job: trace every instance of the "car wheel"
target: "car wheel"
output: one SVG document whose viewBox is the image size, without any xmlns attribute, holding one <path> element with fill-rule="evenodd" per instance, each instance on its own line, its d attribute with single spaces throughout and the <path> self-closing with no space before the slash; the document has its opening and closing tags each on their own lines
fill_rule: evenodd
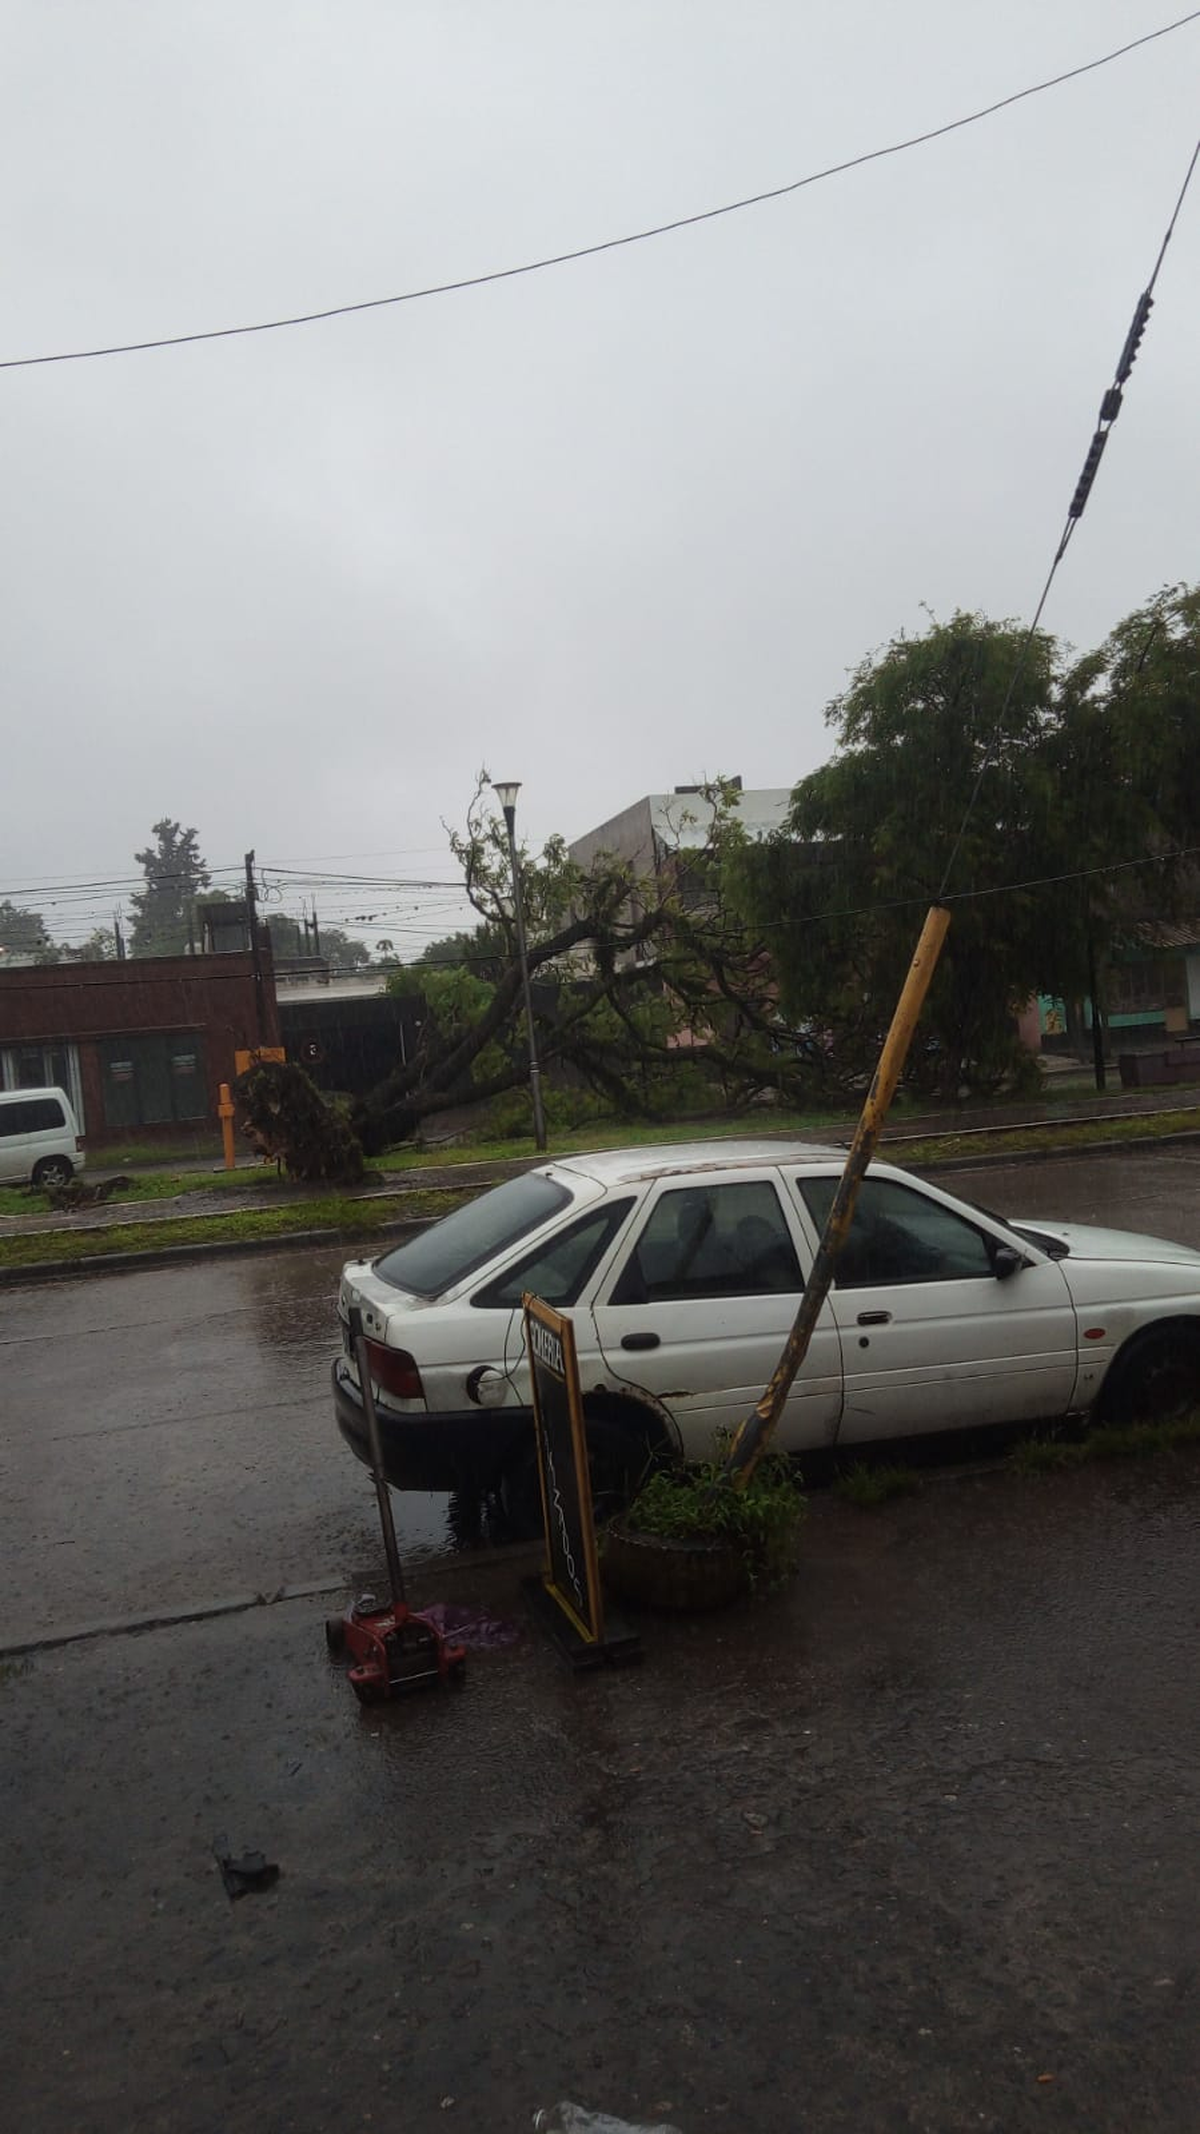
<svg viewBox="0 0 1200 2134">
<path fill-rule="evenodd" d="M 653 1456 L 648 1440 L 637 1431 L 601 1418 L 588 1417 L 586 1431 L 594 1520 L 599 1527 L 625 1507 L 637 1490 Z M 543 1512 L 536 1448 L 531 1442 L 506 1466 L 499 1483 L 500 1504 L 506 1528 L 513 1539 L 530 1539 L 542 1532 Z"/>
<path fill-rule="evenodd" d="M 1104 1422 L 1166 1421 L 1200 1408 L 1200 1330 L 1181 1325 L 1143 1336 L 1118 1358 L 1103 1389 L 1099 1413 Z"/>
<path fill-rule="evenodd" d="M 653 1456 L 646 1440 L 635 1431 L 606 1420 L 588 1421 L 587 1436 L 594 1516 L 598 1526 L 625 1509 L 637 1491 Z"/>
<path fill-rule="evenodd" d="M 63 1156 L 45 1158 L 35 1166 L 32 1176 L 32 1182 L 35 1188 L 43 1190 L 65 1186 L 69 1183 L 73 1175 L 73 1165 Z"/>
</svg>

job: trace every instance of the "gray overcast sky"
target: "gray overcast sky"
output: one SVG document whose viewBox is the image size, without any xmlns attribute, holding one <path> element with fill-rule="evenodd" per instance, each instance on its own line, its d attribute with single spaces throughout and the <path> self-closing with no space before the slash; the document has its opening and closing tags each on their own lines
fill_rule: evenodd
<svg viewBox="0 0 1200 2134">
<path fill-rule="evenodd" d="M 210 862 L 342 860 L 370 872 L 451 874 L 440 820 L 461 818 L 478 765 L 524 780 L 519 821 L 528 839 L 578 834 L 645 792 L 727 770 L 755 785 L 788 785 L 830 753 L 822 709 L 861 656 L 933 609 L 1029 615 L 1138 295 L 1146 279 L 1197 132 L 1200 23 L 946 139 L 724 220 L 523 280 L 261 337 L 2 374 L 5 750 L 0 892 L 69 874 L 124 875 L 158 815 L 194 822 Z M 1172 0 L 592 0 L 7 0 L 0 102 L 0 197 L 4 202 L 4 357 L 244 322 L 496 268 L 705 208 L 942 122 L 1170 21 Z M 1083 647 L 1167 580 L 1197 577 L 1195 388 L 1200 302 L 1200 182 L 1185 205 L 1122 418 L 1045 620 Z M 397 941 L 446 930 L 447 900 L 371 896 Z M 86 931 L 92 913 L 43 900 L 55 934 Z M 329 893 L 325 917 L 349 918 L 364 900 Z"/>
</svg>

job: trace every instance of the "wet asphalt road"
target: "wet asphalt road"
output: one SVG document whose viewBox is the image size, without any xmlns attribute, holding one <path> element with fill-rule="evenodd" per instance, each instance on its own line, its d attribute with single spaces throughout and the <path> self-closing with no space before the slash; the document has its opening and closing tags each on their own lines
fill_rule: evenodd
<svg viewBox="0 0 1200 2134">
<path fill-rule="evenodd" d="M 6 1387 L 0 1449 L 0 1644 L 50 1631 L 156 1611 L 170 1613 L 303 1583 L 353 1581 L 374 1546 L 375 1512 L 368 1477 L 344 1447 L 333 1426 L 327 1371 L 337 1346 L 335 1287 L 345 1252 L 341 1247 L 191 1263 L 181 1269 L 91 1277 L 0 1293 L 0 1363 Z M 1153 1156 L 1077 1158 L 937 1175 L 940 1184 L 1007 1214 L 1114 1223 L 1200 1245 L 1200 1148 Z M 448 1499 L 407 1496 L 395 1500 L 402 1543 L 416 1562 L 448 1543 Z"/>
<path fill-rule="evenodd" d="M 1200 2121 L 1199 1457 L 1040 1478 L 961 1474 L 871 1517 L 826 1497 L 814 1503 L 799 1578 L 784 1597 L 704 1621 L 646 1620 L 643 1667 L 575 1681 L 535 1635 L 472 1657 L 466 1689 L 364 1714 L 322 1655 L 320 1598 L 46 1651 L 0 1674 L 0 1850 L 3 1854 L 0 2081 L 8 2124 L 43 2134 L 261 2134 L 368 2127 L 515 2129 L 560 2095 L 684 2128 L 815 2134 L 888 2130 L 1190 2134 Z M 337 1255 L 301 1253 L 10 1292 L 0 1297 L 5 1383 L 0 1633 L 378 1572 L 369 1485 L 331 1431 L 325 1380 Z M 1114 1221 L 1200 1243 L 1196 1157 L 1066 1162 L 971 1174 L 957 1188 L 1012 1212 Z M 441 1559 L 416 1551 L 416 1594 L 461 1600 L 522 1626 L 517 1561 L 501 1555 Z M 281 1862 L 278 1887 L 230 1906 L 208 1850 L 216 1830 Z M 410 1532 L 437 1539 L 444 1507 L 409 1507 Z"/>
</svg>

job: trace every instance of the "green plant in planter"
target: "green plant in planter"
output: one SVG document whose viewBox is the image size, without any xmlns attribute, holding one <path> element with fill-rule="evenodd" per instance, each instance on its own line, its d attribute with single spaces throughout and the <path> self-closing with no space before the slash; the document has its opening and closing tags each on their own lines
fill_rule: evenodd
<svg viewBox="0 0 1200 2134">
<path fill-rule="evenodd" d="M 761 1461 L 743 1489 L 733 1486 L 719 1457 L 701 1465 L 660 1469 L 649 1478 L 619 1522 L 627 1531 L 669 1542 L 722 1544 L 741 1556 L 747 1584 L 755 1591 L 770 1590 L 782 1583 L 794 1567 L 795 1539 L 806 1506 L 786 1457 L 778 1456 Z"/>
</svg>

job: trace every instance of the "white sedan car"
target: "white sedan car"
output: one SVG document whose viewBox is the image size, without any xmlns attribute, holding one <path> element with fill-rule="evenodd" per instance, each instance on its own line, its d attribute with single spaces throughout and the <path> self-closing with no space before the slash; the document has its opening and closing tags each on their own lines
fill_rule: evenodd
<svg viewBox="0 0 1200 2134">
<path fill-rule="evenodd" d="M 573 1318 L 595 1485 L 603 1507 L 627 1493 L 654 1454 L 710 1458 L 718 1431 L 737 1424 L 763 1391 L 789 1328 L 845 1158 L 840 1151 L 780 1141 L 747 1140 L 610 1151 L 550 1161 L 503 1184 L 377 1259 L 347 1264 L 338 1297 L 344 1344 L 333 1373 L 337 1420 L 352 1449 L 366 1459 L 366 1426 L 348 1330 L 350 1308 L 361 1309 L 389 1479 L 400 1489 L 500 1491 L 512 1516 L 522 1520 L 537 1499 L 521 1300 L 528 1290 Z M 1200 1252 L 1166 1241 L 1101 1228 L 1002 1220 L 882 1162 L 869 1170 L 826 1304 L 776 1437 L 788 1453 L 1097 1411 L 1163 1413 L 1200 1398 Z"/>
</svg>

